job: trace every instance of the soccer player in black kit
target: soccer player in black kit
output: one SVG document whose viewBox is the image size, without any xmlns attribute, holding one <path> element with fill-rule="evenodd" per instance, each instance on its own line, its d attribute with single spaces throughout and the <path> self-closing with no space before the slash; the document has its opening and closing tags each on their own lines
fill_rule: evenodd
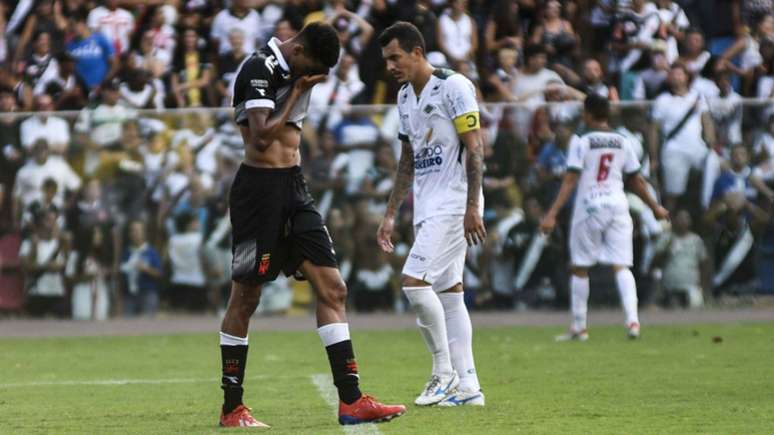
<svg viewBox="0 0 774 435">
<path fill-rule="evenodd" d="M 234 114 L 245 144 L 245 157 L 235 177 L 230 194 L 230 216 L 233 229 L 232 289 L 220 334 L 224 399 L 220 425 L 227 427 L 269 427 L 254 418 L 242 402 L 243 384 L 247 356 L 249 320 L 259 303 L 262 284 L 274 280 L 281 271 L 289 276 L 301 274 L 310 281 L 317 294 L 316 315 L 319 335 L 326 349 L 339 399 L 339 424 L 387 421 L 406 412 L 403 405 L 384 405 L 359 390 L 359 378 L 345 313 L 346 287 L 339 272 L 331 239 L 309 193 L 300 168 L 301 123 L 306 114 L 311 88 L 323 80 L 338 60 L 340 46 L 336 31 L 329 24 L 311 23 L 292 39 L 282 42 L 275 38 L 244 61 L 237 72 L 233 92 Z"/>
</svg>

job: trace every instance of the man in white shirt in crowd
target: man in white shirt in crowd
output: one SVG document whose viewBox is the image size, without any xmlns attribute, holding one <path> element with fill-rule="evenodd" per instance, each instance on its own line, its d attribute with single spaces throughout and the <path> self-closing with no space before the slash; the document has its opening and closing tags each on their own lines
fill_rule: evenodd
<svg viewBox="0 0 774 435">
<path fill-rule="evenodd" d="M 68 308 L 63 275 L 66 262 L 68 248 L 66 240 L 61 237 L 57 222 L 58 217 L 56 212 L 48 210 L 35 217 L 35 229 L 30 236 L 23 241 L 20 247 L 19 255 L 25 275 L 25 284 L 26 296 L 25 307 L 27 312 L 33 315 L 40 315 L 53 314 L 59 316 L 66 316 Z"/>
<path fill-rule="evenodd" d="M 251 0 L 233 0 L 230 8 L 224 9 L 217 14 L 213 20 L 210 37 L 217 48 L 219 55 L 223 55 L 232 49 L 228 36 L 233 29 L 241 29 L 244 35 L 244 51 L 249 54 L 256 50 L 261 36 L 262 22 L 260 14 L 250 7 Z"/>
<path fill-rule="evenodd" d="M 696 91 L 689 88 L 689 73 L 687 67 L 679 62 L 671 66 L 668 78 L 669 91 L 660 95 L 653 104 L 651 116 L 652 121 L 649 140 L 651 166 L 654 176 L 661 161 L 663 166 L 662 188 L 665 194 L 665 206 L 671 211 L 675 209 L 676 201 L 686 193 L 690 170 L 703 170 L 708 153 L 708 145 L 715 145 L 715 136 L 714 125 L 705 99 Z"/>
<path fill-rule="evenodd" d="M 88 16 L 88 27 L 94 31 L 98 31 L 104 35 L 113 45 L 115 52 L 122 54 L 126 52 L 130 46 L 130 41 L 129 39 L 134 28 L 134 16 L 128 11 L 118 7 L 119 0 L 103 0 L 103 5 L 96 8 L 91 11 Z"/>
<path fill-rule="evenodd" d="M 61 157 L 66 155 L 70 142 L 70 126 L 66 120 L 57 116 L 53 116 L 50 112 L 55 110 L 53 99 L 50 95 L 44 93 L 35 97 L 35 110 L 37 113 L 21 123 L 20 130 L 20 136 L 23 147 L 29 152 L 34 144 L 39 140 L 44 140 L 48 145 L 53 158 L 55 156 Z"/>
<path fill-rule="evenodd" d="M 530 129 L 534 112 L 545 101 L 544 92 L 551 82 L 559 86 L 565 84 L 560 76 L 554 71 L 546 68 L 547 56 L 544 46 L 538 45 L 528 45 L 524 50 L 524 65 L 518 72 L 513 81 L 512 94 L 517 102 L 524 103 L 513 110 L 514 131 L 519 139 L 526 143 Z"/>
</svg>

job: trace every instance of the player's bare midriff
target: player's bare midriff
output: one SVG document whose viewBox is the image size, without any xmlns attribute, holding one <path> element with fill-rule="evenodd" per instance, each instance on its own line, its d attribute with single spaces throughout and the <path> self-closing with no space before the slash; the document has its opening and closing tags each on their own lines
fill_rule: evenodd
<svg viewBox="0 0 774 435">
<path fill-rule="evenodd" d="M 293 125 L 285 124 L 281 129 L 271 144 L 265 151 L 261 151 L 249 145 L 245 145 L 245 158 L 243 163 L 250 166 L 261 168 L 286 168 L 296 166 L 300 164 L 300 156 L 299 149 L 301 138 L 301 131 Z M 249 143 L 250 132 L 248 126 L 240 126 L 240 130 L 245 144 Z"/>
</svg>

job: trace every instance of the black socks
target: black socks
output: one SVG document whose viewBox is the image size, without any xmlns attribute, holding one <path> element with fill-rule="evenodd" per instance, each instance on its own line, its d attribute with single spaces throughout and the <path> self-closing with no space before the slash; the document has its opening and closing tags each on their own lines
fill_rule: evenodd
<svg viewBox="0 0 774 435">
<path fill-rule="evenodd" d="M 347 404 L 355 403 L 362 395 L 359 386 L 359 377 L 351 340 L 345 340 L 326 347 L 326 350 L 331 367 L 334 383 L 338 390 L 338 394 L 341 401 Z"/>
<path fill-rule="evenodd" d="M 244 378 L 248 347 L 247 345 L 221 345 L 222 365 L 222 388 L 224 391 L 224 400 L 223 411 L 226 415 L 242 403 L 242 398 L 243 390 L 242 385 Z"/>
</svg>

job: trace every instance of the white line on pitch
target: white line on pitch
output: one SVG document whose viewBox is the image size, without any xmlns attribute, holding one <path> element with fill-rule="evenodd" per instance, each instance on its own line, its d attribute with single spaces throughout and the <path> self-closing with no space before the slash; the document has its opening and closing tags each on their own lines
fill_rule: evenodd
<svg viewBox="0 0 774 435">
<path fill-rule="evenodd" d="M 220 380 L 216 378 L 170 378 L 166 379 L 115 379 L 93 380 L 74 380 L 52 381 L 36 381 L 0 384 L 0 388 L 36 387 L 39 386 L 114 386 L 137 385 L 154 385 L 177 384 L 200 383 L 216 383 Z M 246 380 L 255 379 L 264 379 L 267 377 L 260 375 L 246 378 Z"/>
<path fill-rule="evenodd" d="M 316 374 L 311 376 L 311 381 L 317 388 L 322 398 L 334 411 L 334 415 L 338 418 L 338 411 L 339 401 L 336 389 L 333 385 L 330 375 L 322 374 Z M 374 423 L 367 423 L 366 424 L 352 425 L 348 425 L 342 426 L 346 434 L 371 434 L 376 435 L 381 433 L 381 432 Z"/>
</svg>

